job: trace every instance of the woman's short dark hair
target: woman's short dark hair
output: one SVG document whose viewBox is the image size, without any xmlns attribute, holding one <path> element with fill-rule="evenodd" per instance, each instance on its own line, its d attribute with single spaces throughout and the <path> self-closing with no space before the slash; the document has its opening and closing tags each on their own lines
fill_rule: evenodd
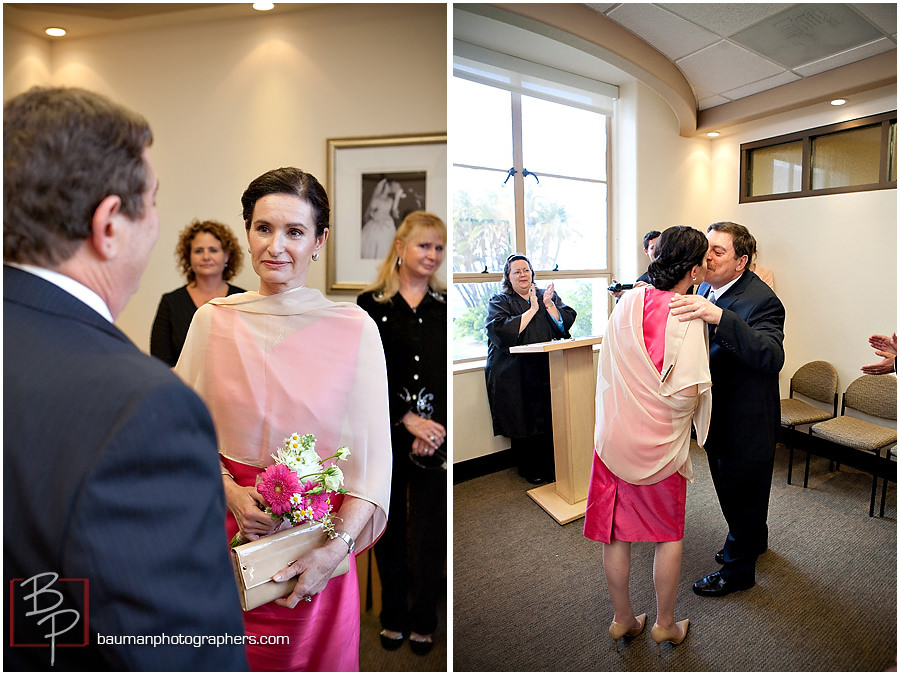
<svg viewBox="0 0 900 675">
<path fill-rule="evenodd" d="M 313 175 L 293 167 L 283 167 L 266 172 L 252 181 L 244 192 L 241 198 L 243 218 L 246 230 L 250 228 L 255 204 L 261 198 L 270 194 L 285 194 L 295 196 L 308 202 L 315 212 L 316 238 L 323 236 L 325 229 L 329 228 L 330 210 L 327 192 Z"/>
<path fill-rule="evenodd" d="M 142 116 L 97 93 L 78 88 L 51 88 L 35 87 L 7 101 L 3 110 L 3 146 L 4 260 L 54 266 L 68 259 L 91 234 L 93 213 L 106 197 L 114 195 L 121 199 L 120 213 L 136 220 L 144 215 L 143 196 L 149 187 L 147 167 L 143 154 L 154 140 L 149 125 Z"/>
<path fill-rule="evenodd" d="M 511 255 L 508 257 L 504 266 L 504 276 L 501 285 L 502 292 L 508 294 L 513 294 L 514 291 L 509 281 L 509 275 L 512 262 L 519 260 L 524 260 L 528 265 L 531 271 L 532 281 L 534 280 L 534 272 L 533 267 L 529 259 L 524 255 L 516 253 Z"/>
<path fill-rule="evenodd" d="M 663 231 L 656 243 L 656 259 L 648 266 L 648 274 L 654 287 L 660 290 L 671 290 L 696 265 L 704 265 L 709 248 L 707 237 L 700 231 L 688 226 L 674 226 Z"/>
<path fill-rule="evenodd" d="M 197 235 L 203 232 L 209 233 L 219 241 L 223 250 L 228 256 L 228 261 L 223 272 L 223 280 L 228 282 L 240 271 L 243 261 L 243 253 L 237 239 L 226 225 L 220 222 L 212 220 L 201 221 L 196 218 L 180 232 L 178 243 L 176 244 L 175 255 L 179 269 L 189 284 L 197 278 L 191 266 L 191 256 L 192 242 Z"/>
</svg>

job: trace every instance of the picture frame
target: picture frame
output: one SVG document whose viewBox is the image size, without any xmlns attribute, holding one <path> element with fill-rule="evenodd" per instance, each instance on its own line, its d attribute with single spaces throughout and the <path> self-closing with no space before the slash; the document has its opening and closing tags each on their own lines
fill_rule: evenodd
<svg viewBox="0 0 900 675">
<path fill-rule="evenodd" d="M 447 222 L 447 132 L 427 134 L 327 139 L 328 185 L 331 208 L 331 226 L 326 248 L 327 293 L 358 293 L 375 280 L 378 268 L 392 245 L 393 233 L 409 211 L 422 209 L 433 213 Z"/>
</svg>

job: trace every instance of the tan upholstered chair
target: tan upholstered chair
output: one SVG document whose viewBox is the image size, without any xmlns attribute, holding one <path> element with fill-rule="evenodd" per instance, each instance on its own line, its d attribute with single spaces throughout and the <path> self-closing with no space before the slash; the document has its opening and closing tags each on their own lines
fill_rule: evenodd
<svg viewBox="0 0 900 675">
<path fill-rule="evenodd" d="M 835 367 L 825 361 L 812 361 L 800 367 L 794 374 L 790 382 L 790 398 L 781 400 L 781 425 L 789 428 L 790 433 L 797 426 L 819 422 L 837 417 L 838 393 L 838 375 Z M 832 410 L 823 410 L 793 396 L 796 393 L 831 406 Z M 792 432 L 788 441 L 789 453 L 788 484 L 791 484 L 793 460 Z M 808 483 L 809 453 L 806 455 L 806 476 L 804 482 L 804 488 Z"/>
<path fill-rule="evenodd" d="M 841 416 L 815 424 L 810 428 L 810 433 L 838 444 L 874 453 L 880 457 L 882 448 L 887 453 L 897 441 L 897 429 L 891 427 L 846 415 L 846 410 L 851 409 L 872 417 L 897 422 L 897 379 L 893 374 L 879 375 L 867 375 L 858 378 L 851 383 L 844 394 L 841 409 Z M 874 515 L 874 508 L 878 477 L 874 474 L 870 508 L 870 516 Z M 887 479 L 884 479 L 881 513 L 883 517 Z"/>
</svg>

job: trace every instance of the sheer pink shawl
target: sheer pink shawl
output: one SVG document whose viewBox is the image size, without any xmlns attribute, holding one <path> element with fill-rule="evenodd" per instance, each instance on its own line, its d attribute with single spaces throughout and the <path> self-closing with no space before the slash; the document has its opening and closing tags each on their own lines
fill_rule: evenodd
<svg viewBox="0 0 900 675">
<path fill-rule="evenodd" d="M 354 304 L 330 302 L 317 290 L 302 287 L 267 297 L 252 291 L 213 300 L 196 311 L 175 372 L 199 394 L 209 408 L 216 427 L 220 453 L 231 460 L 263 468 L 275 462 L 271 456 L 293 432 L 315 434 L 318 453 L 324 458 L 343 445 L 350 449 L 350 458 L 340 463 L 348 493 L 376 504 L 375 515 L 357 539 L 358 551 L 372 544 L 384 531 L 388 513 L 392 462 L 385 360 L 378 330 L 367 313 Z"/>
<path fill-rule="evenodd" d="M 643 314 L 645 287 L 626 292 L 613 311 L 601 348 L 596 396 L 595 449 L 606 466 L 619 478 L 636 485 L 654 484 L 677 472 L 693 482 L 693 472 L 689 454 L 691 421 L 696 428 L 698 445 L 704 446 L 708 429 L 711 409 L 711 381 L 709 368 L 707 327 L 701 319 L 683 323 L 668 314 L 665 329 L 665 353 L 661 375 L 652 362 L 644 341 Z"/>
</svg>

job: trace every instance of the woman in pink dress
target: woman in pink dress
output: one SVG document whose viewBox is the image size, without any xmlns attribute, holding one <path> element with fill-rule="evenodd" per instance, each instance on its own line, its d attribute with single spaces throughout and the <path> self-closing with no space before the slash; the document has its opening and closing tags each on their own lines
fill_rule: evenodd
<svg viewBox="0 0 900 675">
<path fill-rule="evenodd" d="M 175 371 L 204 398 L 216 426 L 228 514 L 224 546 L 238 530 L 250 541 L 273 532 L 277 524 L 259 508 L 266 503 L 255 487 L 256 476 L 273 462 L 272 455 L 292 433 L 316 435 L 318 455 L 325 457 L 345 445 L 351 450 L 349 460 L 341 462 L 346 493 L 334 500 L 336 536 L 275 575 L 276 581 L 298 578 L 292 594 L 244 613 L 248 660 L 253 671 L 355 671 L 359 666 L 360 603 L 354 555 L 373 545 L 386 527 L 392 464 L 385 362 L 378 329 L 368 314 L 353 303 L 331 303 L 319 291 L 304 287 L 310 263 L 319 259 L 328 235 L 329 206 L 326 192 L 314 177 L 295 168 L 272 170 L 252 181 L 241 199 L 253 267 L 260 278 L 260 290 L 217 299 L 197 310 Z M 330 579 L 332 573 L 349 552 L 350 572 Z"/>
<path fill-rule="evenodd" d="M 703 233 L 690 227 L 676 226 L 664 231 L 657 242 L 655 259 L 648 271 L 653 286 L 639 287 L 625 293 L 612 313 L 601 349 L 596 398 L 595 450 L 584 528 L 584 536 L 603 543 L 604 568 L 615 617 L 608 631 L 618 647 L 618 638 L 638 636 L 645 628 L 647 614 L 635 615 L 628 591 L 632 541 L 655 541 L 654 580 L 657 599 L 657 619 L 650 636 L 659 645 L 666 640 L 678 645 L 687 634 L 689 620 L 675 621 L 674 610 L 681 565 L 685 515 L 686 481 L 694 481 L 689 453 L 691 424 L 693 420 L 699 446 L 704 444 L 708 428 L 711 400 L 707 327 L 702 321 L 680 322 L 669 316 L 669 302 L 675 293 L 682 294 L 705 278 L 708 243 Z"/>
</svg>

